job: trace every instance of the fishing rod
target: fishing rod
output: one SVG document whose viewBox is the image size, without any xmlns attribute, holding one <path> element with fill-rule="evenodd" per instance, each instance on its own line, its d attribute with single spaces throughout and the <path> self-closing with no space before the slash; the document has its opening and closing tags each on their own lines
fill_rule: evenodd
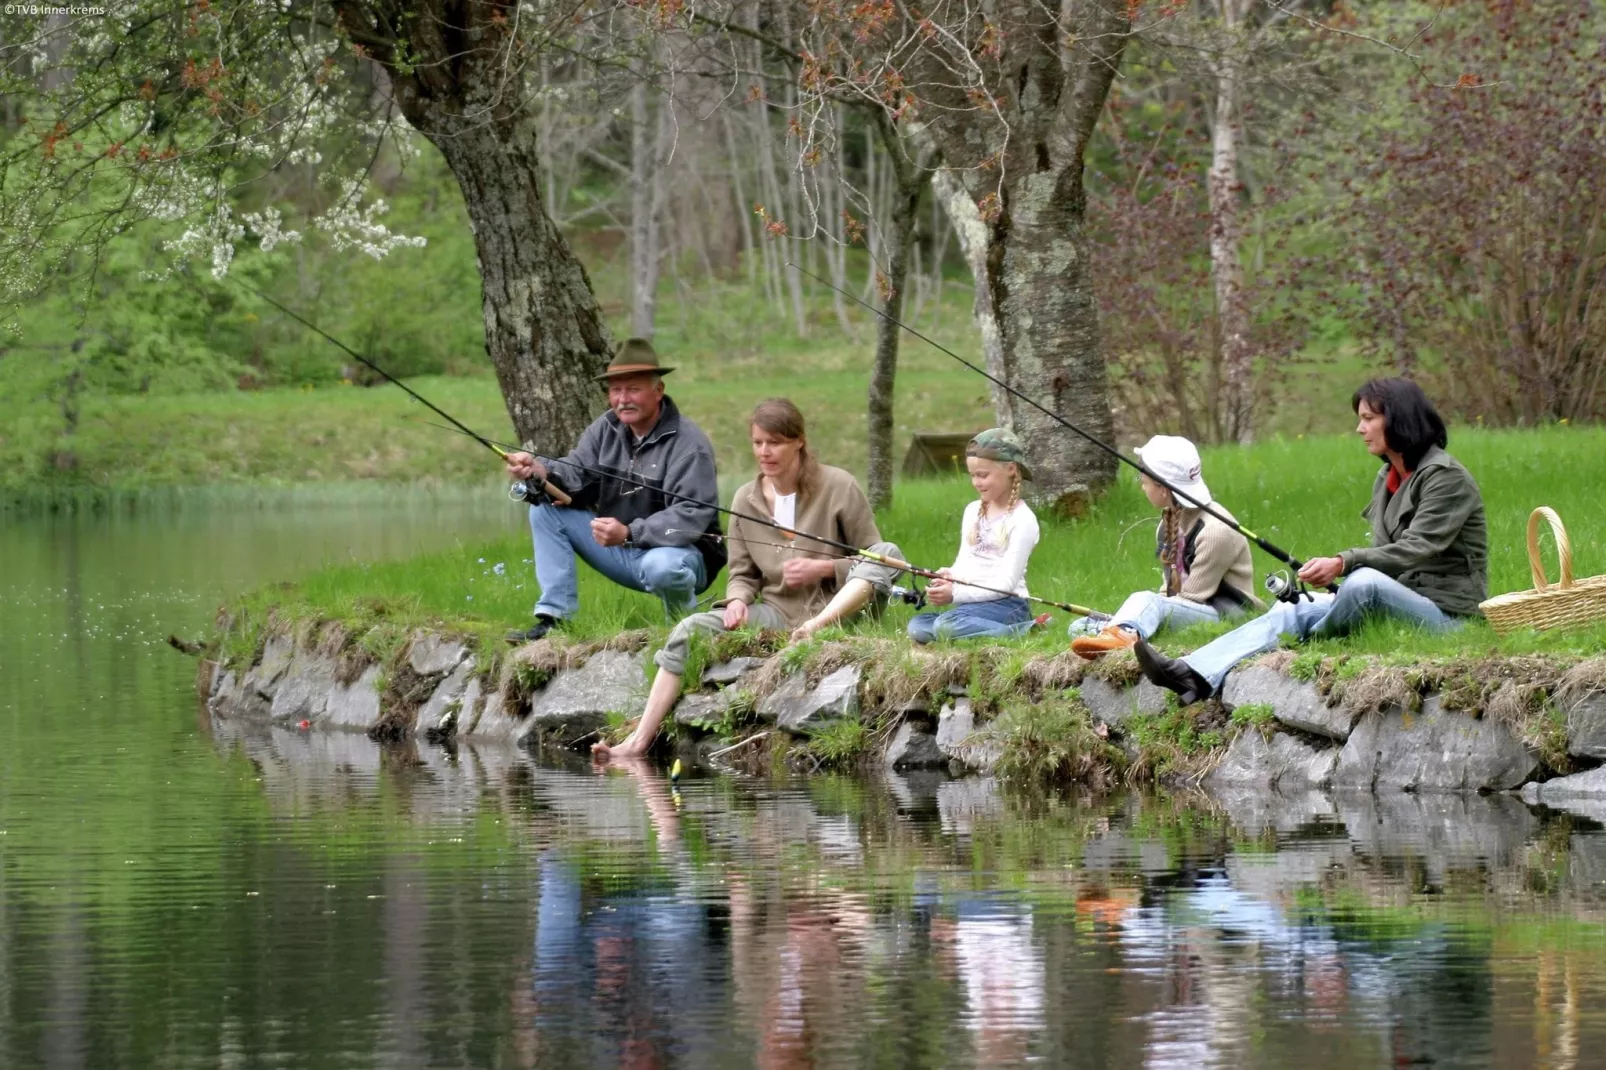
<svg viewBox="0 0 1606 1070">
<path fill-rule="evenodd" d="M 613 471 L 596 469 L 568 459 L 555 459 L 555 463 L 569 466 L 602 479 L 613 479 L 661 494 L 669 498 L 712 509 L 718 512 L 776 530 L 789 539 L 802 537 L 839 550 L 839 557 L 858 557 L 918 576 L 940 579 L 948 579 L 931 570 L 915 566 L 908 562 L 832 539 L 788 528 L 772 520 L 734 510 L 687 495 L 677 493 Z M 807 553 L 831 556 L 824 551 L 787 544 L 761 542 L 715 532 L 696 532 L 696 537 L 772 546 Z M 1109 615 L 1085 606 L 1033 597 L 1033 600 L 1085 616 L 1108 620 Z M 975 584 L 965 583 L 970 586 L 1005 596 L 1014 596 L 1012 592 Z M 457 428 L 431 424 L 441 429 L 465 433 Z M 669 529 L 674 534 L 693 534 L 685 529 Z"/>
<path fill-rule="evenodd" d="M 353 358 L 405 392 L 413 399 L 449 422 L 454 430 L 473 439 L 506 461 L 511 451 L 474 431 L 434 404 L 369 358 L 364 356 L 257 288 L 236 278 L 235 282 L 300 324 L 336 346 Z M 543 479 L 537 488 L 532 488 L 526 483 L 515 483 L 513 487 L 522 487 L 521 495 L 513 500 L 537 503 L 547 498 L 564 505 L 570 504 L 572 500 L 564 491 Z"/>
<path fill-rule="evenodd" d="M 1208 503 L 1202 502 L 1160 477 L 1139 460 L 1133 459 L 992 374 L 882 310 L 794 262 L 788 261 L 787 265 L 864 307 L 893 325 L 924 341 L 1029 405 L 1123 463 L 1132 467 L 1169 491 L 1175 497 L 1200 509 L 1235 531 L 1256 543 L 1261 549 L 1297 572 L 1304 563 Z M 1336 586 L 1330 583 L 1327 590 L 1336 591 Z"/>
<path fill-rule="evenodd" d="M 942 575 L 938 572 L 913 565 L 899 559 L 865 550 L 857 550 L 853 555 L 877 562 L 923 578 L 946 581 L 958 586 L 964 586 L 1006 597 L 1019 597 L 1014 592 Z M 695 533 L 700 537 L 789 550 L 844 560 L 848 555 L 779 543 L 768 542 L 715 533 Z M 1109 619 L 1110 615 L 1087 607 L 1027 594 L 1024 599 L 1095 619 Z M 669 533 L 693 534 L 682 529 L 670 529 Z"/>
</svg>

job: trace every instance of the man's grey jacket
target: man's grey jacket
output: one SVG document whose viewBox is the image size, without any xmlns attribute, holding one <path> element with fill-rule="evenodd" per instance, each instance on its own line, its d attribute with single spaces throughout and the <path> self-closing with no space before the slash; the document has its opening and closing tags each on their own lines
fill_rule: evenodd
<svg viewBox="0 0 1606 1070">
<path fill-rule="evenodd" d="M 706 570 L 700 594 L 725 564 L 726 552 L 721 540 L 701 536 L 720 533 L 717 510 L 691 501 L 714 503 L 719 501 L 713 447 L 702 430 L 681 415 L 670 397 L 664 396 L 657 424 L 640 442 L 610 409 L 585 429 L 576 447 L 563 458 L 541 458 L 552 482 L 573 496 L 575 506 L 618 520 L 628 526 L 631 544 L 641 548 L 693 546 L 701 553 Z M 621 479 L 598 475 L 603 472 L 628 477 Z"/>
</svg>

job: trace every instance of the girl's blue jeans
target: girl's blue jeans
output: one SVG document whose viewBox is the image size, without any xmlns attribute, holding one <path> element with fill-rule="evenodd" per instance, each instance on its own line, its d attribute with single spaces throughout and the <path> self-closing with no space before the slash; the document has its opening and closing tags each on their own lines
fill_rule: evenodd
<svg viewBox="0 0 1606 1070">
<path fill-rule="evenodd" d="M 1017 597 L 1007 597 L 988 601 L 962 603 L 944 612 L 934 611 L 919 613 L 908 622 L 908 635 L 917 643 L 929 643 L 935 640 L 1010 637 L 1023 634 L 1031 628 L 1033 619 L 1027 600 Z"/>
</svg>

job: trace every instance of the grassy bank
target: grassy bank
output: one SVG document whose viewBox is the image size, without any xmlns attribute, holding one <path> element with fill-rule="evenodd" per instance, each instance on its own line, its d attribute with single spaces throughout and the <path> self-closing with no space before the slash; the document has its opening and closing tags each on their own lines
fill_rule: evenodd
<svg viewBox="0 0 1606 1070">
<path fill-rule="evenodd" d="M 505 629 L 527 623 L 536 594 L 528 540 L 514 538 L 405 561 L 342 567 L 318 572 L 289 588 L 258 592 L 243 599 L 242 608 L 259 617 L 272 605 L 291 617 L 342 620 L 358 631 L 381 620 L 396 628 L 429 625 L 494 639 Z M 1526 432 L 1455 429 L 1450 447 L 1472 470 L 1484 492 L 1490 528 L 1490 592 L 1526 589 L 1530 583 L 1524 540 L 1527 515 L 1536 504 L 1557 508 L 1569 528 L 1579 577 L 1606 572 L 1606 503 L 1597 495 L 1599 458 L 1606 455 L 1606 429 L 1560 427 Z M 1358 515 L 1377 469 L 1353 437 L 1323 436 L 1206 451 L 1204 473 L 1216 497 L 1246 523 L 1299 557 L 1326 554 L 1367 542 L 1366 524 Z M 1029 572 L 1030 588 L 1043 596 L 1113 610 L 1128 592 L 1153 586 L 1158 578 L 1152 556 L 1154 514 L 1128 472 L 1085 520 L 1047 520 Z M 972 491 L 962 480 L 900 483 L 895 505 L 880 517 L 881 531 L 918 564 L 936 568 L 951 563 L 957 544 L 957 517 Z M 1479 621 L 1451 636 L 1427 637 L 1384 623 L 1331 648 L 1389 654 L 1408 646 L 1413 653 L 1449 655 L 1469 651 L 1588 653 L 1606 648 L 1606 629 L 1499 637 Z M 664 627 L 656 600 L 614 586 L 581 568 L 582 610 L 568 630 L 578 638 L 606 637 L 627 629 Z M 881 622 L 863 624 L 858 630 L 878 635 L 899 636 L 912 610 L 893 606 Z M 1022 642 L 1050 652 L 1064 647 L 1064 613 L 1048 631 Z M 1218 625 L 1166 636 L 1165 645 L 1187 649 L 1222 629 Z M 1256 551 L 1256 572 L 1275 566 L 1271 559 Z M 712 600 L 723 590 L 722 578 L 704 596 Z"/>
</svg>

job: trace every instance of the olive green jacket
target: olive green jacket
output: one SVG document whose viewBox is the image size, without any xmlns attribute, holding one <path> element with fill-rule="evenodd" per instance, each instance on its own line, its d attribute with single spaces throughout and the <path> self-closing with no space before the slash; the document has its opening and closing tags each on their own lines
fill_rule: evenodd
<svg viewBox="0 0 1606 1070">
<path fill-rule="evenodd" d="M 1371 523 L 1373 545 L 1340 553 L 1347 573 L 1361 567 L 1374 568 L 1433 601 L 1445 613 L 1462 616 L 1477 616 L 1479 603 L 1487 598 L 1487 536 L 1485 514 L 1480 490 L 1469 472 L 1454 457 L 1433 446 L 1392 496 L 1386 490 L 1387 465 L 1377 476 L 1371 500 L 1361 514 Z"/>
</svg>

